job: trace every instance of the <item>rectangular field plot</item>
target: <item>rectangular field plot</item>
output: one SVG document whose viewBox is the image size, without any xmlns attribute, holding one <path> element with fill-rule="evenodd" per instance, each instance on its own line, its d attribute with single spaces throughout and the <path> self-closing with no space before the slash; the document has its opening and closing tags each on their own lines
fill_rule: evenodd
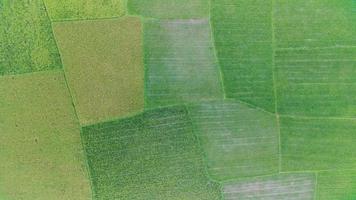
<svg viewBox="0 0 356 200">
<path fill-rule="evenodd" d="M 1 0 L 0 3 L 0 69 L 0 75 L 13 74 L 17 74 L 33 72 L 48 70 L 59 69 L 62 67 L 59 53 L 56 46 L 51 27 L 50 21 L 48 17 L 44 6 L 41 0 L 23 1 Z"/>
<path fill-rule="evenodd" d="M 85 167 L 84 153 L 82 147 L 80 137 L 80 129 L 66 84 L 62 72 L 52 71 L 21 75 L 0 77 L 0 166 L 0 199 L 57 200 L 69 199 L 72 200 L 87 200 L 91 198 L 91 194 L 89 181 Z"/>
<path fill-rule="evenodd" d="M 273 64 L 272 33 L 272 18 L 271 14 L 272 8 L 272 0 L 212 0 L 212 25 L 214 34 L 216 50 L 223 75 L 223 79 L 226 96 L 230 98 L 235 98 L 263 108 L 271 112 L 275 112 L 273 81 Z"/>
<path fill-rule="evenodd" d="M 111 1 L 103 0 L 67 0 L 63 1 L 53 0 L 44 0 L 46 6 L 50 17 L 52 21 L 74 20 L 85 19 L 89 19 L 110 18 L 122 16 L 126 14 L 126 4 L 127 0 L 109 0 Z"/>
<path fill-rule="evenodd" d="M 219 180 L 223 180 L 269 174 L 278 172 L 278 160 L 279 156 L 278 147 L 278 131 L 276 117 L 272 114 L 250 108 L 235 101 L 230 100 L 226 101 L 206 102 L 194 105 L 190 107 L 190 112 L 197 132 L 205 152 L 207 160 L 208 171 L 212 178 Z"/>
<path fill-rule="evenodd" d="M 141 22 L 139 18 L 135 17 L 123 17 L 125 18 L 115 19 L 69 22 L 59 22 L 54 24 L 55 35 L 60 49 L 68 83 L 74 98 L 74 102 L 81 124 L 91 124 L 110 119 L 130 115 L 143 110 L 144 102 L 144 74 L 141 32 Z"/>
<path fill-rule="evenodd" d="M 356 170 L 348 170 L 346 171 L 336 171 L 322 172 L 318 173 L 317 178 L 317 200 L 351 200 L 356 199 Z"/>
<path fill-rule="evenodd" d="M 315 179 L 314 175 L 310 174 L 280 174 L 282 175 L 269 176 L 261 178 L 256 178 L 248 179 L 237 182 L 233 182 L 225 184 L 223 188 L 223 194 L 225 200 L 314 200 L 315 184 Z"/>
<path fill-rule="evenodd" d="M 213 45 L 208 20 L 146 20 L 144 27 L 145 63 L 146 67 L 145 96 L 145 102 L 147 107 L 155 107 L 196 101 L 204 99 L 214 99 L 223 97 L 222 86 L 221 86 L 219 69 L 213 49 Z"/>
<path fill-rule="evenodd" d="M 277 0 L 275 10 L 275 35 L 276 39 L 275 60 L 277 75 L 276 75 L 278 95 L 278 110 L 280 113 L 287 114 L 311 116 L 331 116 L 352 117 L 356 116 L 356 96 L 354 92 L 356 88 L 355 80 L 356 74 L 355 68 L 356 66 L 356 15 L 352 8 L 351 1 L 347 0 L 331 0 L 327 1 L 319 0 L 311 1 L 307 0 L 293 1 Z"/>
<path fill-rule="evenodd" d="M 209 16 L 209 0 L 128 0 L 128 9 L 130 14 L 140 15 L 149 18 L 184 19 L 205 18 Z"/>
<path fill-rule="evenodd" d="M 202 153 L 192 129 L 192 125 L 185 107 L 172 107 L 161 109 L 148 111 L 130 118 L 84 127 L 82 133 L 91 173 L 94 189 L 95 197 L 99 199 L 131 199 L 129 200 L 150 199 L 189 200 L 193 199 L 216 200 L 220 198 L 220 194 L 218 186 L 207 179 L 204 169 Z"/>
<path fill-rule="evenodd" d="M 351 169 L 356 167 L 356 135 L 354 130 L 356 129 L 356 120 L 340 119 L 319 119 L 297 118 L 281 117 L 281 142 L 282 164 L 282 171 L 321 170 Z"/>
</svg>

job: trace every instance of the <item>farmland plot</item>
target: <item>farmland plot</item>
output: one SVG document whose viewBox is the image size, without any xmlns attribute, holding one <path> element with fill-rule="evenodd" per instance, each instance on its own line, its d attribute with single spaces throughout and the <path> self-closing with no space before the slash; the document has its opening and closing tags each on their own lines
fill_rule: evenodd
<svg viewBox="0 0 356 200">
<path fill-rule="evenodd" d="M 55 36 L 58 42 L 69 86 L 73 95 L 75 105 L 81 124 L 91 124 L 114 118 L 127 116 L 142 110 L 144 103 L 144 74 L 141 39 L 141 23 L 139 18 L 135 17 L 126 17 L 118 19 L 114 19 L 72 22 L 59 22 L 54 24 L 54 28 Z"/>
<path fill-rule="evenodd" d="M 0 75 L 13 74 L 18 74 L 48 70 L 59 69 L 62 67 L 60 57 L 55 42 L 51 28 L 50 22 L 43 4 L 41 0 L 23 1 L 1 0 L 0 5 Z"/>
<path fill-rule="evenodd" d="M 278 131 L 276 117 L 272 114 L 262 111 L 250 108 L 233 100 L 227 100 L 225 101 L 217 101 L 200 103 L 190 106 L 190 112 L 197 132 L 205 152 L 207 161 L 208 171 L 212 178 L 219 180 L 238 179 L 238 178 L 247 177 L 270 174 L 278 172 L 278 160 L 279 156 L 278 143 Z"/>
<path fill-rule="evenodd" d="M 79 124 L 75 116 L 75 114 L 62 72 L 54 71 L 41 72 L 14 76 L 6 76 L 0 77 L 0 151 L 0 199 L 59 200 L 67 199 L 80 200 L 88 200 L 91 196 L 89 181 L 85 167 L 85 162 L 80 137 Z"/>
<path fill-rule="evenodd" d="M 317 186 L 318 195 L 317 196 L 317 200 L 347 200 L 356 199 L 356 170 L 343 170 L 341 171 L 336 171 L 322 172 L 318 173 L 317 178 L 318 185 Z"/>
<path fill-rule="evenodd" d="M 96 199 L 155 199 L 188 200 L 194 199 L 198 200 L 219 199 L 220 195 L 218 186 L 207 179 L 204 169 L 201 152 L 192 129 L 192 125 L 185 107 L 172 107 L 147 111 L 144 113 L 130 118 L 84 127 L 82 133 L 89 164 Z"/>
<path fill-rule="evenodd" d="M 197 20 L 146 20 L 144 27 L 144 40 L 146 73 L 145 88 L 145 102 L 147 107 L 156 107 L 182 103 L 191 102 L 207 99 L 223 98 L 223 94 L 218 65 L 213 49 L 213 45 L 208 20 L 202 19 Z"/>
<path fill-rule="evenodd" d="M 189 19 L 204 18 L 209 16 L 209 0 L 128 0 L 128 9 L 130 14 L 134 14 L 139 15 L 150 18 L 156 18 L 177 19 Z"/>
<path fill-rule="evenodd" d="M 313 116 L 331 116 L 352 117 L 356 117 L 356 98 L 355 94 L 356 86 L 356 41 L 355 37 L 356 33 L 356 24 L 355 11 L 352 10 L 352 1 L 346 0 L 331 0 L 327 1 L 319 0 L 312 1 L 306 0 L 294 1 L 277 0 L 275 10 L 275 31 L 276 43 L 275 60 L 278 84 L 278 111 L 283 114 Z"/>
<path fill-rule="evenodd" d="M 237 182 L 232 182 L 224 184 L 223 191 L 225 200 L 313 200 L 315 195 L 315 178 L 313 174 L 283 174 L 271 176 L 260 178 L 256 178 L 248 179 Z"/>
<path fill-rule="evenodd" d="M 331 170 L 352 169 L 356 167 L 356 144 L 355 146 L 356 136 L 355 132 L 356 124 L 356 119 L 319 119 L 299 118 L 281 117 L 281 142 L 282 164 L 282 171 L 295 171 L 312 170 L 316 171 L 325 170 Z"/>
<path fill-rule="evenodd" d="M 63 1 L 53 0 L 44 0 L 49 15 L 52 21 L 74 20 L 87 19 L 109 18 L 118 17 L 122 16 L 126 14 L 126 6 L 127 0 L 109 0 L 111 1 L 103 0 L 67 0 Z"/>
<path fill-rule="evenodd" d="M 211 19 L 217 53 L 223 76 L 224 86 L 226 97 L 239 99 L 272 112 L 275 112 L 275 104 L 273 84 L 273 66 L 272 31 L 272 18 L 271 14 L 272 8 L 272 0 L 255 0 L 251 1 L 241 0 L 212 0 Z"/>
</svg>

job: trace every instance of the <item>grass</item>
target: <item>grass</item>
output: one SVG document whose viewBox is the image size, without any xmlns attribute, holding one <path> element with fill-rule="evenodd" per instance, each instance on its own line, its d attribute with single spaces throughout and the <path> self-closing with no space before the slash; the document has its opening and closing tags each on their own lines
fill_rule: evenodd
<svg viewBox="0 0 356 200">
<path fill-rule="evenodd" d="M 1 132 L 0 137 L 0 145 L 2 150 L 0 152 L 0 195 L 1 199 L 19 199 L 58 200 L 67 199 L 86 200 L 91 197 L 91 192 L 88 177 L 85 168 L 85 162 L 80 137 L 79 125 L 77 120 L 75 114 L 62 72 L 54 71 L 21 75 L 0 77 L 0 128 Z"/>
<path fill-rule="evenodd" d="M 206 154 L 207 160 L 208 171 L 212 178 L 221 181 L 225 180 L 264 175 L 278 172 L 278 160 L 279 156 L 278 147 L 279 146 L 277 125 L 275 115 L 250 108 L 233 100 L 227 100 L 225 101 L 216 101 L 200 103 L 194 105 L 190 107 L 190 112 L 201 142 Z"/>
<path fill-rule="evenodd" d="M 126 14 L 126 10 L 127 0 L 109 0 L 111 1 L 103 0 L 99 1 L 95 0 L 67 0 L 63 1 L 51 0 L 43 0 L 47 8 L 50 17 L 52 21 L 74 20 L 93 19 L 120 17 Z"/>
<path fill-rule="evenodd" d="M 144 71 L 142 55 L 141 22 L 139 18 L 135 17 L 125 17 L 117 19 L 70 22 L 59 22 L 54 24 L 54 30 L 62 58 L 68 83 L 74 98 L 74 102 L 81 124 L 91 124 L 110 119 L 120 117 L 124 117 L 139 112 L 143 109 L 144 101 L 144 85 L 143 81 L 144 77 Z"/>
<path fill-rule="evenodd" d="M 356 137 L 353 130 L 356 128 L 356 121 L 353 119 L 348 120 L 344 119 L 311 119 L 283 117 L 281 119 L 281 135 L 282 171 L 289 171 L 312 170 L 316 171 L 323 170 L 332 170 L 351 169 L 356 167 L 356 148 L 354 144 Z"/>
<path fill-rule="evenodd" d="M 356 33 L 356 23 L 354 11 L 352 11 L 352 2 L 348 0 L 331 0 L 327 1 L 319 0 L 314 1 L 302 0 L 297 2 L 293 1 L 284 1 L 278 0 L 276 4 L 275 13 L 276 28 L 275 32 L 276 38 L 276 64 L 278 84 L 278 111 L 283 114 L 313 116 L 325 116 L 354 117 L 356 114 L 356 107 L 354 103 L 356 99 L 353 91 L 356 89 L 355 82 L 355 73 L 354 69 L 355 65 L 356 43 L 355 37 Z"/>
<path fill-rule="evenodd" d="M 349 170 L 347 171 L 338 171 L 322 172 L 318 174 L 318 200 L 351 200 L 356 198 L 356 171 L 354 170 Z"/>
<path fill-rule="evenodd" d="M 174 200 L 209 199 L 219 199 L 219 189 L 217 185 L 209 181 L 204 172 L 204 167 L 202 159 L 201 150 L 197 144 L 197 140 L 193 132 L 192 125 L 185 107 L 171 107 L 148 111 L 126 119 L 98 124 L 92 126 L 84 127 L 82 133 L 87 154 L 96 199 L 170 199 Z"/>
<path fill-rule="evenodd" d="M 209 0 L 128 0 L 128 9 L 130 14 L 140 15 L 146 17 L 150 18 L 177 19 L 192 19 L 205 18 L 209 16 Z"/>
<path fill-rule="evenodd" d="M 239 199 L 248 200 L 264 200 L 268 199 L 279 200 L 313 200 L 315 191 L 314 188 L 314 181 L 315 179 L 312 174 L 284 174 L 248 179 L 240 181 L 235 182 L 231 182 L 224 185 L 223 189 L 225 200 L 235 200 Z"/>
<path fill-rule="evenodd" d="M 209 24 L 207 20 L 200 20 L 145 20 L 144 29 L 144 43 L 146 74 L 145 87 L 146 107 L 157 107 L 175 104 L 198 101 L 205 99 L 210 99 L 223 98 L 222 86 L 220 80 L 218 64 L 215 58 Z"/>
<path fill-rule="evenodd" d="M 217 53 L 222 72 L 226 97 L 238 99 L 262 108 L 271 112 L 275 112 L 275 104 L 273 84 L 273 73 L 272 18 L 271 14 L 272 8 L 272 1 L 257 1 L 235 0 L 212 0 L 211 7 L 211 19 Z"/>
<path fill-rule="evenodd" d="M 48 17 L 44 6 L 41 0 L 35 0 L 22 2 L 22 1 L 1 0 L 0 5 L 0 45 L 0 76 L 3 75 L 18 74 L 42 71 L 49 70 L 60 69 L 62 66 L 51 28 L 50 21 Z"/>
</svg>

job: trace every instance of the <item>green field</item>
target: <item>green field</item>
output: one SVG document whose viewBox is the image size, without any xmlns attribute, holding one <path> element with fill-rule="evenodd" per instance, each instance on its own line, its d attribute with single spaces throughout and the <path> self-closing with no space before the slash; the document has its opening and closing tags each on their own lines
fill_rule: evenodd
<svg viewBox="0 0 356 200">
<path fill-rule="evenodd" d="M 98 0 L 31 0 L 23 1 L 0 0 L 0 200 L 263 200 L 356 200 L 356 0 Z"/>
<path fill-rule="evenodd" d="M 297 174 L 292 173 L 290 174 L 285 174 L 248 179 L 224 184 L 223 191 L 225 200 L 290 200 L 313 200 L 315 195 L 315 177 L 311 174 L 302 174 L 304 173 Z"/>
<path fill-rule="evenodd" d="M 355 89 L 356 73 L 354 69 L 356 64 L 356 42 L 355 38 L 356 32 L 355 10 L 354 12 L 351 0 L 330 0 L 326 1 L 322 0 L 315 1 L 303 0 L 295 1 L 277 0 L 275 10 L 275 47 L 275 63 L 277 72 L 278 110 L 280 113 L 292 115 L 319 116 L 329 116 L 354 117 L 356 114 L 356 106 L 354 102 L 356 101 Z"/>
<path fill-rule="evenodd" d="M 130 118 L 84 127 L 82 133 L 90 167 L 91 175 L 96 199 L 156 199 L 185 200 L 200 199 L 205 200 L 212 199 L 219 199 L 220 195 L 219 189 L 217 185 L 209 181 L 205 174 L 201 150 L 197 142 L 186 107 L 171 107 L 148 111 Z"/>
<path fill-rule="evenodd" d="M 223 94 L 218 65 L 213 49 L 213 45 L 208 20 L 197 20 L 146 20 L 144 24 L 144 42 L 146 75 L 145 86 L 146 107 L 156 107 L 182 103 L 191 102 L 207 99 L 223 98 Z"/>
<path fill-rule="evenodd" d="M 208 170 L 211 177 L 219 181 L 233 179 L 270 174 L 278 172 L 279 150 L 278 131 L 276 117 L 272 114 L 262 111 L 250 108 L 245 105 L 233 100 L 227 100 L 225 101 L 219 101 L 199 103 L 190 107 L 190 113 L 194 122 L 195 128 L 199 136 L 206 155 Z"/>
<path fill-rule="evenodd" d="M 315 171 L 326 170 L 351 169 L 356 168 L 356 147 L 354 143 L 356 139 L 356 135 L 354 131 L 356 127 L 356 119 L 327 119 L 297 118 L 281 117 L 281 144 L 282 166 L 282 171 L 294 171 L 311 170 Z"/>
<path fill-rule="evenodd" d="M 93 0 L 67 0 L 63 1 L 53 0 L 43 0 L 46 6 L 49 15 L 52 21 L 74 20 L 87 19 L 109 18 L 118 17 L 122 16 L 126 14 L 126 8 L 127 0 Z"/>
<path fill-rule="evenodd" d="M 317 200 L 351 200 L 356 199 L 356 170 L 345 170 L 343 171 L 338 171 L 324 172 L 318 173 L 318 179 L 317 192 L 318 190 Z"/>
<path fill-rule="evenodd" d="M 214 33 L 215 45 L 223 77 L 225 91 L 226 97 L 231 98 L 239 99 L 272 112 L 275 112 L 275 104 L 273 84 L 273 66 L 272 31 L 272 18 L 271 14 L 272 4 L 271 0 L 266 1 L 262 0 L 212 0 L 211 17 L 212 28 Z"/>
<path fill-rule="evenodd" d="M 75 114 L 62 72 L 55 71 L 53 72 L 42 72 L 17 76 L 8 76 L 0 77 L 0 144 L 1 148 L 0 155 L 0 196 L 2 200 L 32 199 L 41 200 L 61 200 L 65 199 L 86 200 L 90 199 L 91 193 L 88 176 L 85 167 L 84 153 L 82 149 L 78 120 L 76 119 Z"/>
<path fill-rule="evenodd" d="M 51 27 L 51 25 L 44 6 L 41 0 L 23 1 L 0 0 L 0 75 L 27 73 L 48 70 L 59 69 L 62 67 L 59 54 L 56 46 Z"/>
<path fill-rule="evenodd" d="M 143 83 L 144 75 L 143 60 L 142 56 L 141 23 L 139 18 L 135 17 L 126 17 L 117 19 L 89 21 L 67 22 L 59 22 L 54 24 L 54 30 L 61 54 L 68 83 L 74 98 L 74 102 L 81 124 L 91 124 L 114 118 L 127 116 L 140 111 L 143 109 L 144 101 Z"/>
<path fill-rule="evenodd" d="M 149 18 L 182 19 L 194 19 L 205 18 L 209 16 L 209 0 L 128 0 L 128 9 L 130 14 L 139 15 Z"/>
</svg>

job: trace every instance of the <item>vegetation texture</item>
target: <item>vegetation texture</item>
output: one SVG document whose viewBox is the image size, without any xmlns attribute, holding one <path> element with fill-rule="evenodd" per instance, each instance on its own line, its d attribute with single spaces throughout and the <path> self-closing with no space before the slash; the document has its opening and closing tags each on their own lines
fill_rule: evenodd
<svg viewBox="0 0 356 200">
<path fill-rule="evenodd" d="M 90 167 L 91 175 L 96 199 L 164 199 L 181 200 L 202 199 L 206 200 L 211 199 L 219 199 L 219 189 L 217 185 L 209 181 L 206 176 L 202 159 L 201 150 L 193 133 L 192 125 L 185 107 L 173 107 L 149 111 L 131 118 L 84 127 L 83 132 L 84 141 Z"/>
<path fill-rule="evenodd" d="M 45 3 L 50 17 L 52 21 L 74 20 L 83 19 L 90 19 L 107 18 L 118 17 L 122 16 L 126 14 L 126 6 L 127 0 L 71 0 L 60 1 L 56 0 L 43 0 Z"/>
<path fill-rule="evenodd" d="M 68 83 L 74 98 L 74 103 L 80 120 L 82 124 L 90 124 L 113 118 L 131 115 L 142 110 L 144 103 L 144 85 L 143 81 L 144 77 L 143 61 L 142 56 L 141 23 L 139 18 L 133 17 L 124 17 L 126 18 L 94 21 L 62 22 L 54 23 L 54 31 L 61 53 Z"/>
<path fill-rule="evenodd" d="M 318 183 L 317 187 L 318 191 L 317 200 L 351 200 L 356 199 L 356 194 L 355 190 L 356 186 L 356 170 L 345 170 L 341 171 L 336 171 L 322 172 L 318 174 Z"/>
<path fill-rule="evenodd" d="M 31 0 L 23 1 L 0 0 L 0 200 L 90 200 L 221 200 L 356 200 L 356 0 L 98 0 Z"/>
<path fill-rule="evenodd" d="M 310 174 L 281 174 L 279 175 L 269 176 L 261 178 L 256 178 L 235 182 L 228 183 L 224 185 L 223 191 L 225 200 L 313 200 L 315 191 L 314 189 L 315 181 L 315 177 Z"/>
<path fill-rule="evenodd" d="M 0 77 L 0 144 L 1 148 L 0 155 L 0 195 L 1 199 L 10 200 L 14 199 L 45 200 L 61 200 L 65 199 L 86 200 L 91 198 L 89 180 L 85 168 L 84 156 L 80 139 L 79 125 L 77 120 L 75 114 L 62 72 L 41 72 L 39 73 L 29 74 L 18 76 L 10 76 Z"/>
<path fill-rule="evenodd" d="M 47 16 L 45 8 L 41 0 L 23 1 L 1 0 L 0 3 L 0 75 L 17 74 L 41 71 L 48 70 L 59 69 L 62 67 L 59 54 L 56 46 L 48 16 Z"/>
<path fill-rule="evenodd" d="M 129 0 L 128 5 L 129 13 L 139 15 L 150 18 L 183 19 L 190 19 L 205 18 L 209 16 L 209 0 Z"/>
<path fill-rule="evenodd" d="M 212 23 L 215 40 L 216 49 L 224 79 L 223 78 L 226 97 L 242 100 L 265 109 L 274 113 L 275 109 L 273 82 L 273 66 L 272 31 L 271 11 L 272 5 L 272 0 L 265 1 L 261 0 L 248 1 L 244 0 L 212 0 Z"/>
<path fill-rule="evenodd" d="M 278 172 L 278 160 L 279 156 L 278 143 L 278 131 L 276 117 L 272 114 L 250 108 L 245 105 L 232 100 L 225 101 L 205 102 L 190 107 L 190 112 L 207 157 L 207 164 L 209 173 L 211 177 L 217 180 L 224 180 L 270 174 Z"/>
<path fill-rule="evenodd" d="M 356 135 L 354 131 L 356 127 L 356 120 L 352 119 L 348 120 L 338 119 L 303 119 L 283 117 L 281 119 L 281 141 L 282 167 L 283 171 L 308 170 L 326 170 L 351 169 L 356 167 L 356 146 L 353 144 L 356 139 Z"/>
<path fill-rule="evenodd" d="M 213 45 L 208 20 L 174 20 L 170 21 L 164 20 L 146 20 L 144 27 L 145 67 L 146 65 L 146 78 L 145 82 L 146 102 L 146 107 L 155 107 L 197 101 L 205 99 L 214 99 L 223 97 L 222 88 L 217 61 L 214 56 Z"/>
<path fill-rule="evenodd" d="M 356 13 L 352 4 L 354 2 L 347 0 L 330 0 L 326 1 L 320 0 L 315 1 L 301 0 L 297 2 L 293 1 L 277 0 L 275 11 L 275 35 L 276 39 L 275 44 L 275 59 L 278 81 L 278 109 L 280 113 L 297 115 L 314 116 L 325 116 L 356 117 L 356 96 L 354 92 L 356 88 L 355 82 L 356 73 L 355 69 L 356 63 L 356 42 L 355 38 L 356 32 Z"/>
</svg>

